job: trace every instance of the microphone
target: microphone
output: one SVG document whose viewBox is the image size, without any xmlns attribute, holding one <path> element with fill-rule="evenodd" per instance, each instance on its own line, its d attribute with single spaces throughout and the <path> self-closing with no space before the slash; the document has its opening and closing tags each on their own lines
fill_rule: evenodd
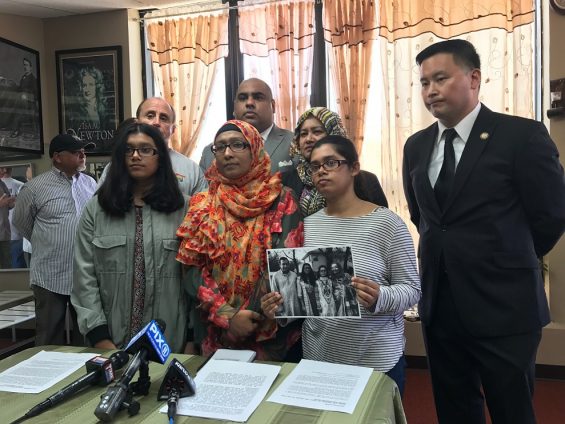
<svg viewBox="0 0 565 424">
<path fill-rule="evenodd" d="M 164 364 L 170 354 L 170 349 L 164 338 L 163 334 L 166 324 L 160 320 L 152 320 L 130 341 L 125 350 L 131 354 L 135 354 L 120 379 L 101 396 L 101 400 L 94 413 L 99 420 L 106 422 L 111 421 L 120 409 L 127 408 L 131 417 L 139 412 L 139 403 L 133 400 L 133 393 L 148 395 L 150 380 L 148 373 L 148 360 Z M 141 368 L 140 377 L 134 388 L 130 387 L 130 383 L 136 372 Z"/>
<path fill-rule="evenodd" d="M 158 393 L 157 400 L 167 400 L 168 410 L 168 417 L 170 422 L 174 422 L 174 418 L 176 414 L 178 399 L 194 395 L 196 390 L 195 383 L 186 368 L 175 358 L 170 363 Z"/>
<path fill-rule="evenodd" d="M 90 385 L 106 385 L 114 380 L 114 371 L 122 368 L 128 361 L 129 355 L 121 350 L 112 354 L 109 359 L 99 356 L 91 359 L 85 363 L 87 374 L 61 389 L 51 396 L 28 411 L 23 418 L 26 419 L 37 416 L 46 410 L 62 402 L 75 394 Z"/>
</svg>

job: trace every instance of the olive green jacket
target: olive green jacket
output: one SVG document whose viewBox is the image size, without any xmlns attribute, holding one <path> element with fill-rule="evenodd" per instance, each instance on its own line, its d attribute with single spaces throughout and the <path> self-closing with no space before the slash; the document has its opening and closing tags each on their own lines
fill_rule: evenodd
<svg viewBox="0 0 565 424">
<path fill-rule="evenodd" d="M 109 338 L 119 348 L 123 348 L 130 339 L 130 319 L 132 314 L 135 226 L 135 212 L 133 208 L 123 217 L 113 217 L 102 211 L 96 195 L 85 207 L 78 226 L 75 243 L 73 287 L 71 301 L 76 310 L 80 330 L 93 345 L 101 340 Z M 145 279 L 144 324 L 157 317 L 166 323 L 165 337 L 173 352 L 182 352 L 186 341 L 187 315 L 186 297 L 181 282 L 181 264 L 175 260 L 179 245 L 175 232 L 185 216 L 188 199 L 184 208 L 169 214 L 153 211 L 149 205 L 143 206 L 143 245 L 145 261 Z"/>
</svg>

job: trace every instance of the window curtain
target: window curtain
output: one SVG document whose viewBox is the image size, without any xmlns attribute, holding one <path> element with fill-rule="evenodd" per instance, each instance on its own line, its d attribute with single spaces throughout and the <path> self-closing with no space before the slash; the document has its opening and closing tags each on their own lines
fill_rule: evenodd
<svg viewBox="0 0 565 424">
<path fill-rule="evenodd" d="M 351 138 L 360 154 L 363 145 L 366 107 L 372 68 L 372 50 L 373 44 L 378 36 L 377 22 L 378 2 L 361 0 L 342 1 L 338 0 L 325 0 L 323 7 L 324 35 L 326 41 L 330 44 L 329 53 L 330 74 L 334 85 L 337 89 L 337 98 L 338 112 Z"/>
<path fill-rule="evenodd" d="M 268 57 L 270 65 L 271 80 L 266 82 L 270 85 L 276 103 L 275 112 L 275 121 L 280 127 L 293 130 L 300 114 L 308 108 L 309 104 L 311 73 L 313 60 L 314 26 L 314 4 L 311 0 L 304 1 L 279 1 L 268 3 L 258 4 L 248 1 L 239 6 L 239 32 L 241 53 L 253 57 Z M 246 77 L 252 76 L 265 79 L 261 74 L 255 75 L 246 71 Z"/>
<path fill-rule="evenodd" d="M 227 34 L 228 16 L 227 11 L 223 11 L 199 15 L 163 18 L 149 21 L 146 27 L 147 39 L 155 79 L 165 99 L 172 104 L 176 112 L 177 131 L 171 140 L 171 148 L 187 156 L 193 151 L 210 101 L 210 94 L 218 60 L 227 56 L 228 50 Z"/>
<path fill-rule="evenodd" d="M 379 7 L 379 46 L 382 69 L 381 122 L 380 139 L 372 140 L 380 151 L 379 175 L 388 199 L 390 208 L 398 213 L 408 222 L 409 216 L 403 192 L 401 170 L 403 146 L 409 136 L 434 122 L 434 118 L 424 107 L 420 92 L 419 69 L 415 62 L 416 55 L 426 47 L 436 42 L 451 38 L 463 38 L 474 44 L 481 58 L 482 78 L 479 100 L 492 110 L 532 118 L 534 114 L 534 54 L 535 38 L 534 19 L 535 15 L 534 0 L 469 0 L 462 2 L 442 0 L 429 0 L 418 2 L 407 0 L 390 1 L 381 1 Z M 416 232 L 413 226 L 409 226 L 415 236 Z"/>
</svg>

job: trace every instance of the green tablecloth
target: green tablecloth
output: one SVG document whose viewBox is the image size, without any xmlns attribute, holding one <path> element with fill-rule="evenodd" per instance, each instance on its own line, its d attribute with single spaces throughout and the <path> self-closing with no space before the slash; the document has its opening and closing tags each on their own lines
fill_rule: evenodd
<svg viewBox="0 0 565 424">
<path fill-rule="evenodd" d="M 398 423 L 402 424 L 406 421 L 398 389 L 392 380 L 382 373 L 374 372 L 353 414 L 324 411 L 285 405 L 263 401 L 247 421 L 251 424 L 263 424 L 267 423 L 288 424 Z M 79 424 L 98 423 L 97 419 L 93 413 L 99 402 L 100 396 L 106 391 L 106 387 L 92 386 L 63 403 L 26 422 L 51 424 L 56 423 Z M 85 373 L 84 367 L 51 388 L 39 394 L 25 394 L 0 392 L 0 423 L 7 424 L 25 414 L 28 410 Z M 158 391 L 167 366 L 151 363 L 149 372 L 152 382 L 149 395 L 135 398 L 141 403 L 140 414 L 130 418 L 125 410 L 120 411 L 113 422 L 118 423 L 168 423 L 166 415 L 158 412 L 163 403 L 156 400 Z M 40 348 L 31 348 L 0 361 L 0 372 L 5 370 L 30 357 L 41 350 L 48 350 L 62 352 L 98 352 L 108 357 L 110 352 L 105 352 L 90 348 L 46 346 Z M 204 362 L 204 358 L 197 356 L 175 354 L 170 357 L 175 357 L 194 375 L 196 371 Z M 185 423 L 204 424 L 219 423 L 223 421 L 177 415 L 175 422 L 181 424 Z M 280 373 L 266 397 L 267 398 L 292 370 L 296 364 L 283 363 Z"/>
</svg>

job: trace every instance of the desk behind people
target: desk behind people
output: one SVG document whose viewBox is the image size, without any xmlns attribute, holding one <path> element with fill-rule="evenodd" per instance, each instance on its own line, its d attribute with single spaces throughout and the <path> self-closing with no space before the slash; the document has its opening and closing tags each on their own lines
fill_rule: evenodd
<svg viewBox="0 0 565 424">
<path fill-rule="evenodd" d="M 273 422 L 291 422 L 295 424 L 366 423 L 384 422 L 404 424 L 406 420 L 397 388 L 391 380 L 380 372 L 373 372 L 353 414 L 348 414 L 302 408 L 263 401 L 247 422 L 251 424 L 263 424 Z M 35 423 L 87 424 L 99 422 L 93 413 L 100 400 L 100 396 L 107 388 L 100 386 L 91 386 L 66 402 L 26 422 Z M 112 422 L 167 423 L 167 414 L 160 414 L 159 409 L 166 403 L 157 401 L 157 394 L 168 365 L 150 363 L 149 370 L 152 382 L 148 396 L 135 398 L 140 401 L 141 407 L 139 413 L 133 419 L 128 416 L 126 411 L 121 411 Z M 27 394 L 0 392 L 0 398 L 2 422 L 10 422 L 18 418 L 35 405 L 84 374 L 84 370 L 80 369 L 49 389 L 39 394 Z M 43 346 L 39 348 L 31 348 L 0 361 L 0 373 L 29 358 L 41 350 L 48 350 L 60 352 L 97 352 L 106 357 L 110 357 L 111 351 L 103 351 L 91 348 L 63 346 Z M 205 361 L 204 357 L 188 355 L 172 354 L 169 360 L 174 357 L 181 361 L 193 376 Z M 281 363 L 282 367 L 279 376 L 265 397 L 266 400 L 293 369 L 295 364 Z M 177 416 L 175 422 L 179 424 L 204 422 L 202 418 L 183 416 Z M 207 423 L 220 423 L 226 421 L 206 420 Z"/>
</svg>

